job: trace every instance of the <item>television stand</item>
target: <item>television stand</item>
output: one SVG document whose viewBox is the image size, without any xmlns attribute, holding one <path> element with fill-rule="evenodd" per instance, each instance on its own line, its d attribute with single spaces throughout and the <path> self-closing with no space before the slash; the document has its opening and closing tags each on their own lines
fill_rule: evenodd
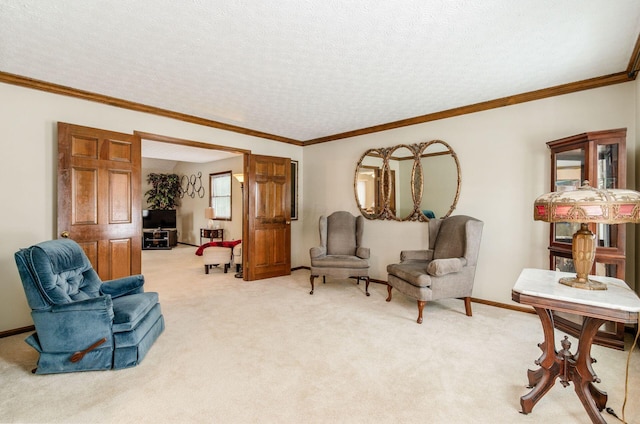
<svg viewBox="0 0 640 424">
<path fill-rule="evenodd" d="M 147 229 L 143 229 L 143 239 L 142 248 L 145 250 L 169 250 L 172 248 L 170 244 L 169 235 L 169 230 L 155 229 L 156 230 Z"/>
</svg>

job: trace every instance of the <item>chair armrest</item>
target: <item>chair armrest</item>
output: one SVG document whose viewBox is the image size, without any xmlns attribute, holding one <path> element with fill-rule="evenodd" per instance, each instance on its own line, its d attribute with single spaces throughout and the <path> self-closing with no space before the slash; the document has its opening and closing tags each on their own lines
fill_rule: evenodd
<svg viewBox="0 0 640 424">
<path fill-rule="evenodd" d="M 110 296 L 100 296 L 70 303 L 55 305 L 49 310 L 32 310 L 32 315 L 42 350 L 50 352 L 71 352 L 84 349 L 102 338 L 107 338 L 107 344 L 112 344 L 112 323 L 114 315 L 112 305 L 112 300 Z"/>
<path fill-rule="evenodd" d="M 312 259 L 321 257 L 326 256 L 326 248 L 322 247 L 312 247 L 310 250 L 310 255 Z"/>
<path fill-rule="evenodd" d="M 427 269 L 427 274 L 434 276 L 441 276 L 461 271 L 466 264 L 466 259 L 462 258 L 446 258 L 442 259 L 437 259 L 433 260 L 428 264 Z"/>
<path fill-rule="evenodd" d="M 103 282 L 100 288 L 100 294 L 109 294 L 112 298 L 116 298 L 125 295 L 135 294 L 144 292 L 144 275 L 133 275 Z"/>
<path fill-rule="evenodd" d="M 108 311 L 112 312 L 112 298 L 109 296 L 100 296 L 98 297 L 85 299 L 68 303 L 53 305 L 50 310 L 50 312 L 58 314 L 62 313 L 81 312 L 104 311 Z"/>
<path fill-rule="evenodd" d="M 429 260 L 433 259 L 434 250 L 430 249 L 425 250 L 411 250 L 401 251 L 400 257 L 401 261 L 410 260 Z"/>
<path fill-rule="evenodd" d="M 358 247 L 356 251 L 356 256 L 363 259 L 369 259 L 370 257 L 370 248 L 360 247 Z"/>
</svg>

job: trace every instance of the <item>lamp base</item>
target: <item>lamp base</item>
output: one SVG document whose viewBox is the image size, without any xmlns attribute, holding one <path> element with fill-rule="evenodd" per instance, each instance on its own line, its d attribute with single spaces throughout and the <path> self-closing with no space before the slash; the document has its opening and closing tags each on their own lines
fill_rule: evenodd
<svg viewBox="0 0 640 424">
<path fill-rule="evenodd" d="M 564 277 L 559 279 L 559 283 L 575 288 L 583 289 L 588 290 L 607 290 L 607 286 L 604 283 L 589 279 L 581 279 L 577 277 Z"/>
<path fill-rule="evenodd" d="M 607 286 L 603 283 L 589 279 L 588 276 L 592 268 L 595 258 L 595 236 L 590 230 L 587 223 L 581 223 L 580 229 L 574 233 L 572 241 L 572 258 L 576 273 L 576 277 L 564 277 L 559 280 L 560 283 L 574 288 L 589 290 L 606 290 Z"/>
</svg>

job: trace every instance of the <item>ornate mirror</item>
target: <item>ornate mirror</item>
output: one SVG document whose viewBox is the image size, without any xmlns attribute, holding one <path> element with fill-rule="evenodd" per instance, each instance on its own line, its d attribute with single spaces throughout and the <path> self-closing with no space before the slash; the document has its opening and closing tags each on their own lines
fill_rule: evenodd
<svg viewBox="0 0 640 424">
<path fill-rule="evenodd" d="M 448 144 L 439 140 L 434 140 L 420 145 L 419 155 L 423 177 L 423 184 L 419 206 L 420 213 L 426 218 L 442 218 L 450 215 L 456 206 L 460 190 L 460 168 L 457 156 Z"/>
<path fill-rule="evenodd" d="M 457 156 L 448 144 L 439 140 L 433 140 L 425 143 L 409 145 L 402 144 L 388 148 L 369 149 L 364 153 L 357 164 L 354 181 L 355 198 L 361 213 L 366 219 L 391 219 L 401 221 L 427 221 L 431 218 L 441 218 L 449 216 L 455 208 L 459 197 L 461 181 L 460 174 L 460 167 Z"/>
<path fill-rule="evenodd" d="M 385 209 L 386 191 L 389 187 L 388 181 L 385 176 L 384 149 L 370 149 L 362 155 L 357 165 L 354 182 L 354 187 L 357 203 L 361 213 L 366 219 L 380 219 Z"/>
</svg>

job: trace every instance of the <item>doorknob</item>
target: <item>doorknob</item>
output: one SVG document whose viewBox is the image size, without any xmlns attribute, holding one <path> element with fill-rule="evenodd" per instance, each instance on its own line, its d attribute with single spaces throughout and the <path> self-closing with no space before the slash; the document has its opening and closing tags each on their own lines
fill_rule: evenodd
<svg viewBox="0 0 640 424">
<path fill-rule="evenodd" d="M 61 233 L 61 237 L 64 238 L 69 238 L 70 234 L 68 231 L 64 231 Z"/>
</svg>

